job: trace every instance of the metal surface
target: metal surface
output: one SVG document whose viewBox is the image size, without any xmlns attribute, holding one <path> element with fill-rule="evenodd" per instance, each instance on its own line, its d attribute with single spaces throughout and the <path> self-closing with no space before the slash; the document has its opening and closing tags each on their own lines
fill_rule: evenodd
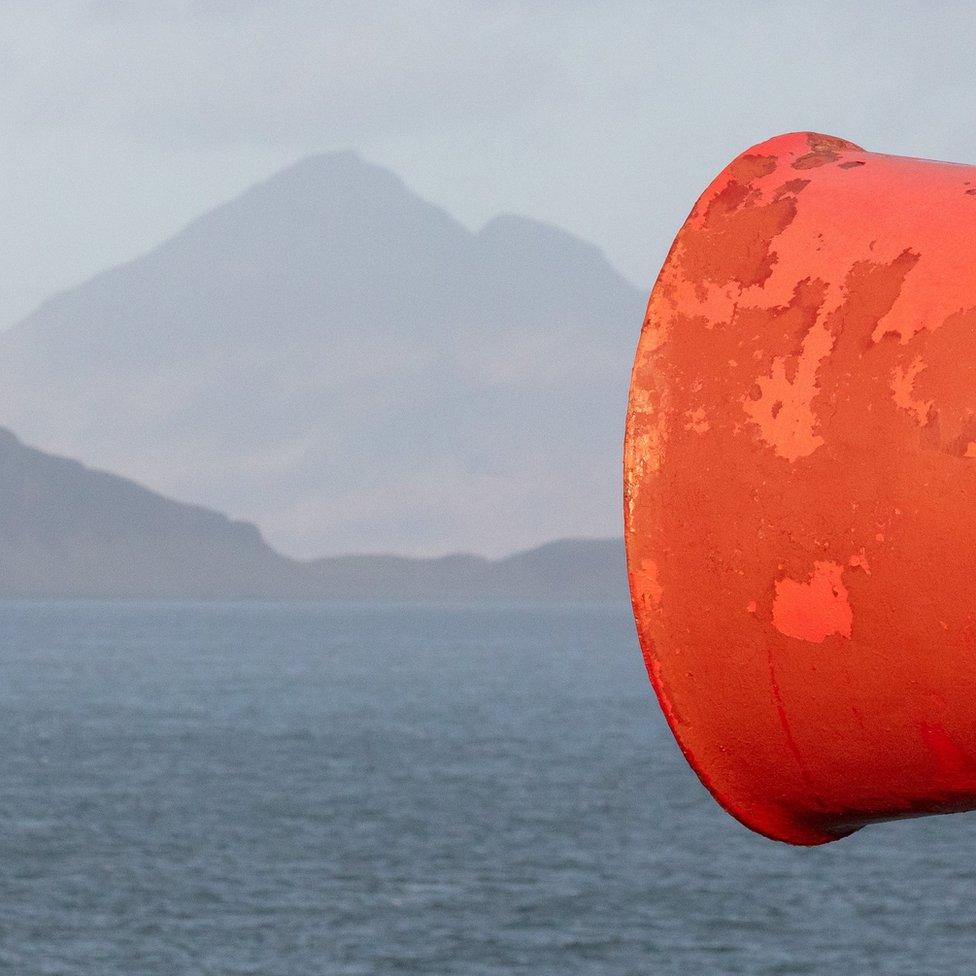
<svg viewBox="0 0 976 976">
<path fill-rule="evenodd" d="M 625 450 L 625 515 L 629 573 L 639 635 L 654 688 L 684 754 L 721 804 L 751 829 L 798 845 L 831 841 L 875 820 L 976 809 L 976 167 L 872 154 L 835 137 L 795 132 L 760 144 L 740 156 L 709 186 L 680 230 L 651 296 L 633 371 Z"/>
</svg>

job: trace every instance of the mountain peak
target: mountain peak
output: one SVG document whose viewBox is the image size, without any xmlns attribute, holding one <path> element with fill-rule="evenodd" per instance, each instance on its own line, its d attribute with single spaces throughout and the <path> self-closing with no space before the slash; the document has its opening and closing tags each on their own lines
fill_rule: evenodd
<svg viewBox="0 0 976 976">
<path fill-rule="evenodd" d="M 0 419 L 32 444 L 128 475 L 167 493 L 258 523 L 271 543 L 296 556 L 387 549 L 429 554 L 454 550 L 501 552 L 559 536 L 608 533 L 616 529 L 619 414 L 645 297 L 621 278 L 596 247 L 541 221 L 505 213 L 474 234 L 439 207 L 414 193 L 390 171 L 344 151 L 308 156 L 198 219 L 162 245 L 51 300 L 0 339 Z"/>
<path fill-rule="evenodd" d="M 200 260 L 229 248 L 249 253 L 258 266 L 265 260 L 258 253 L 273 241 L 274 259 L 293 274 L 320 266 L 325 251 L 338 255 L 359 252 L 356 259 L 363 268 L 373 265 L 392 249 L 399 246 L 421 253 L 433 240 L 451 254 L 470 246 L 471 233 L 446 212 L 413 193 L 395 173 L 384 167 L 368 161 L 352 150 L 307 155 L 194 221 L 179 235 L 160 247 L 165 250 L 174 242 L 185 243 L 195 238 L 201 242 Z"/>
<path fill-rule="evenodd" d="M 323 208 L 342 208 L 370 201 L 397 207 L 408 205 L 414 196 L 398 176 L 385 167 L 369 162 L 352 149 L 334 152 L 320 153 L 306 156 L 267 177 L 201 219 L 205 221 L 222 212 L 275 212 L 283 207 L 296 215 L 304 212 L 313 218 Z"/>
<path fill-rule="evenodd" d="M 402 181 L 390 170 L 366 160 L 357 151 L 349 149 L 310 154 L 277 171 L 257 186 L 295 182 L 306 183 L 310 181 L 321 180 L 331 183 L 337 180 L 344 182 L 351 180 L 380 180 L 403 187 Z"/>
</svg>

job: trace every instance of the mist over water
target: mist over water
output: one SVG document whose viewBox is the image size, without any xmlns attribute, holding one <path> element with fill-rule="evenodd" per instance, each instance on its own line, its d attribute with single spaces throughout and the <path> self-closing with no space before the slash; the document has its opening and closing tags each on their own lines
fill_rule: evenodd
<svg viewBox="0 0 976 976">
<path fill-rule="evenodd" d="M 976 839 L 976 817 L 955 816 L 870 828 L 829 847 L 801 851 L 755 837 L 719 810 L 682 760 L 651 695 L 625 604 L 573 608 L 487 609 L 261 604 L 0 603 L 0 783 L 0 971 L 47 974 L 459 974 L 722 974 L 961 973 L 970 967 L 972 871 L 965 855 Z"/>
</svg>

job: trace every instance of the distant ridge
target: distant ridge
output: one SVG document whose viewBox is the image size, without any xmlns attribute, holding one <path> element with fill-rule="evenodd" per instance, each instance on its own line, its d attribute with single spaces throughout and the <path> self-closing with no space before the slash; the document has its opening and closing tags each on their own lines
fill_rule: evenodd
<svg viewBox="0 0 976 976">
<path fill-rule="evenodd" d="M 431 559 L 414 559 L 392 556 L 351 556 L 308 562 L 310 595 L 349 599 L 400 599 L 486 601 L 494 600 L 543 602 L 620 601 L 628 600 L 623 539 L 564 539 L 495 560 L 463 554 Z"/>
<path fill-rule="evenodd" d="M 0 428 L 0 597 L 130 598 L 272 598 L 374 601 L 598 601 L 627 599 L 622 540 L 563 540 L 494 561 L 466 554 L 423 560 L 383 555 L 348 556 L 304 562 L 288 559 L 269 547 L 253 524 L 231 520 L 211 510 L 170 500 L 131 481 L 26 446 L 8 430 Z"/>
<path fill-rule="evenodd" d="M 506 213 L 475 232 L 412 192 L 393 173 L 348 151 L 303 159 L 202 216 L 152 251 L 54 296 L 0 337 L 0 422 L 41 448 L 124 474 L 158 490 L 257 523 L 275 548 L 301 558 L 386 547 L 413 553 L 472 551 L 499 554 L 561 536 L 608 536 L 619 531 L 619 464 L 629 372 L 647 297 L 619 274 L 596 246 L 546 223 Z"/>
</svg>

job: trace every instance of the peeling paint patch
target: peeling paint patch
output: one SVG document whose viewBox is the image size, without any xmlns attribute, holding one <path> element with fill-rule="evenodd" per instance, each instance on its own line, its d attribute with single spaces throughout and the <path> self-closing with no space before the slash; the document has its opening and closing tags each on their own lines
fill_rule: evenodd
<svg viewBox="0 0 976 976">
<path fill-rule="evenodd" d="M 871 338 L 873 343 L 879 343 L 889 334 L 898 336 L 901 343 L 906 344 L 919 332 L 928 328 L 927 323 L 919 318 L 910 299 L 911 281 L 909 274 L 920 262 L 920 252 L 907 248 L 901 252 L 895 260 L 886 265 L 871 267 L 870 263 L 857 263 L 848 275 L 847 287 L 864 274 L 871 275 L 875 279 L 868 298 L 878 310 L 875 326 Z M 907 289 L 910 300 L 903 300 Z"/>
<path fill-rule="evenodd" d="M 773 625 L 781 634 L 812 643 L 821 643 L 829 636 L 836 634 L 850 639 L 853 613 L 842 578 L 844 567 L 834 562 L 819 561 L 814 563 L 814 569 L 809 582 L 800 582 L 787 578 L 775 582 L 775 597 L 773 605 Z"/>
<path fill-rule="evenodd" d="M 794 220 L 797 210 L 796 195 L 788 194 L 767 203 L 761 203 L 755 191 L 737 182 L 733 175 L 732 181 L 711 200 L 700 220 L 700 226 L 686 228 L 679 236 L 680 245 L 678 252 L 684 277 L 695 287 L 700 303 L 707 298 L 707 284 L 722 287 L 734 284 L 742 288 L 763 285 L 772 274 L 777 259 L 771 243 Z"/>
<path fill-rule="evenodd" d="M 971 307 L 951 314 L 929 330 L 918 333 L 915 342 L 924 357 L 925 368 L 919 371 L 913 387 L 913 395 L 916 400 L 929 401 L 931 408 L 925 417 L 932 438 L 945 453 L 958 457 L 965 457 L 970 444 L 976 440 L 976 412 L 974 408 L 973 391 L 976 387 L 976 309 Z"/>
<path fill-rule="evenodd" d="M 647 477 L 658 472 L 661 467 L 661 458 L 665 437 L 665 396 L 661 396 L 655 410 L 649 402 L 643 412 L 633 412 L 628 421 L 628 434 L 626 460 L 628 473 L 625 482 L 628 516 L 632 518 L 640 491 Z"/>
<path fill-rule="evenodd" d="M 787 194 L 791 194 L 795 195 L 801 192 L 812 181 L 804 179 L 794 179 L 786 182 L 776 189 L 773 195 L 773 199 L 776 200 Z"/>
<path fill-rule="evenodd" d="M 859 151 L 859 147 L 845 140 L 815 133 L 811 133 L 808 138 L 808 143 L 811 151 L 795 160 L 792 164 L 793 168 L 799 170 L 814 169 L 839 159 L 841 152 Z"/>
<path fill-rule="evenodd" d="M 818 390 L 816 376 L 821 364 L 830 354 L 835 338 L 822 321 L 813 325 L 805 336 L 799 355 L 779 357 L 774 360 L 769 374 L 757 378 L 755 385 L 742 402 L 745 412 L 759 429 L 760 438 L 780 456 L 791 462 L 811 454 L 825 442 L 817 430 L 818 420 L 811 405 Z"/>
<path fill-rule="evenodd" d="M 737 184 L 748 184 L 769 175 L 775 171 L 778 163 L 777 157 L 773 155 L 745 154 L 732 162 L 727 170 L 731 182 Z"/>
<path fill-rule="evenodd" d="M 816 168 L 839 159 L 838 154 L 830 150 L 818 152 L 811 152 L 797 159 L 793 164 L 793 169 L 802 170 Z"/>
<path fill-rule="evenodd" d="M 917 357 L 907 368 L 896 366 L 892 372 L 890 384 L 894 401 L 898 407 L 913 414 L 918 424 L 923 427 L 928 419 L 930 409 L 934 401 L 924 401 L 914 398 L 914 385 L 915 379 L 926 367 L 921 357 Z"/>
</svg>

